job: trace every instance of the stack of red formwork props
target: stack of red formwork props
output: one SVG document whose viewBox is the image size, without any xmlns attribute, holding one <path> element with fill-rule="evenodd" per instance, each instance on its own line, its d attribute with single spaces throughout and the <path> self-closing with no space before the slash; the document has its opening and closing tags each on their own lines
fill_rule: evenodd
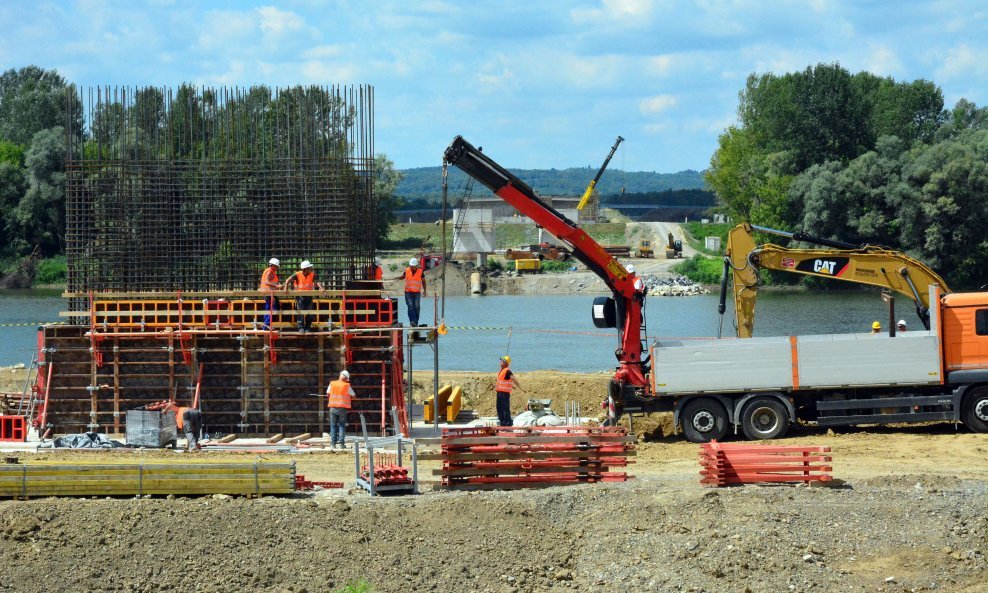
<svg viewBox="0 0 988 593">
<path fill-rule="evenodd" d="M 324 489 L 341 489 L 345 486 L 343 482 L 315 481 L 307 480 L 305 476 L 301 474 L 296 474 L 295 479 L 295 490 L 300 491 L 309 491 L 314 490 L 315 487 L 320 487 Z"/>
<path fill-rule="evenodd" d="M 822 446 L 787 446 L 748 444 L 726 444 L 713 441 L 702 445 L 700 450 L 701 484 L 714 487 L 736 484 L 814 482 L 828 482 L 833 479 L 829 473 L 833 468 L 829 464 L 831 448 Z"/>
<path fill-rule="evenodd" d="M 626 467 L 630 462 L 628 457 L 635 454 L 634 440 L 623 427 L 564 427 L 493 427 L 446 429 L 441 439 L 442 469 L 432 472 L 441 477 L 440 487 L 447 489 L 504 489 L 535 488 L 559 485 L 624 481 L 635 476 L 610 470 L 614 467 Z"/>
<path fill-rule="evenodd" d="M 397 454 L 381 453 L 376 453 L 373 469 L 373 480 L 375 488 L 382 486 L 392 486 L 407 485 L 411 486 L 413 482 L 409 475 L 409 469 L 398 464 Z M 369 464 L 363 463 L 361 466 L 361 476 L 365 481 L 370 482 L 371 478 Z M 377 462 L 382 460 L 382 464 Z"/>
</svg>

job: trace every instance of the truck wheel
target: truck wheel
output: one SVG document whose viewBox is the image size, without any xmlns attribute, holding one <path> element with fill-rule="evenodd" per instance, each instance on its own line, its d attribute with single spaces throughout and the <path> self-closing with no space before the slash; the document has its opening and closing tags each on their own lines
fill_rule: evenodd
<svg viewBox="0 0 988 593">
<path fill-rule="evenodd" d="M 980 387 L 975 389 L 964 397 L 961 406 L 961 419 L 965 426 L 974 432 L 984 433 L 988 431 L 988 388 L 984 387 Z"/>
<path fill-rule="evenodd" d="M 684 406 L 681 417 L 684 435 L 689 442 L 702 443 L 722 439 L 727 433 L 729 423 L 727 413 L 723 405 L 715 399 L 707 397 L 690 399 Z"/>
<path fill-rule="evenodd" d="M 741 417 L 742 429 L 747 438 L 751 440 L 764 440 L 776 438 L 784 435 L 789 427 L 789 420 L 785 406 L 775 398 L 765 397 L 759 397 L 753 399 L 745 405 Z"/>
</svg>

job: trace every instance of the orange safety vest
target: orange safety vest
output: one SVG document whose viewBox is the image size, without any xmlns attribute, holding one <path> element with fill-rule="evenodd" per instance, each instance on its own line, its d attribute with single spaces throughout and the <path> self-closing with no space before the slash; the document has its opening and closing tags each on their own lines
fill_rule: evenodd
<svg viewBox="0 0 988 593">
<path fill-rule="evenodd" d="M 405 292 L 419 293 L 422 292 L 423 280 L 423 269 L 420 267 L 413 269 L 410 267 L 405 269 Z"/>
<path fill-rule="evenodd" d="M 500 371 L 497 377 L 496 386 L 496 392 L 504 392 L 510 394 L 513 390 L 513 381 L 506 376 L 510 370 L 510 367 L 506 367 Z"/>
<path fill-rule="evenodd" d="M 184 413 L 191 408 L 187 407 L 178 407 L 175 409 L 176 421 L 177 430 L 182 431 L 184 428 Z"/>
<path fill-rule="evenodd" d="M 295 288 L 298 290 L 314 290 L 315 276 L 314 272 L 307 273 L 303 271 L 299 271 L 294 274 L 295 282 Z"/>
<path fill-rule="evenodd" d="M 383 270 L 381 266 L 372 265 L 368 268 L 367 279 L 372 280 L 383 280 Z"/>
<path fill-rule="evenodd" d="M 333 408 L 351 409 L 350 383 L 342 380 L 335 380 L 330 383 L 329 390 L 328 407 Z"/>
<path fill-rule="evenodd" d="M 277 284 L 279 280 L 278 278 L 276 268 L 268 267 L 263 271 L 259 291 L 273 291 L 275 290 L 267 285 L 269 284 Z"/>
</svg>

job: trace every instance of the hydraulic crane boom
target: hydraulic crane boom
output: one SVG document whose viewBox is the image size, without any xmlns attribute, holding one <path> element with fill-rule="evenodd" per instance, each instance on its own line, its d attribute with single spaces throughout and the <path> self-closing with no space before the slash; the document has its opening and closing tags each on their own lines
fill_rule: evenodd
<svg viewBox="0 0 988 593">
<path fill-rule="evenodd" d="M 867 245 L 859 246 L 761 227 L 744 223 L 735 227 L 729 232 L 725 260 L 725 279 L 728 268 L 732 273 L 738 338 L 747 338 L 752 336 L 760 268 L 821 277 L 890 289 L 905 295 L 915 301 L 917 314 L 929 330 L 929 287 L 935 284 L 940 286 L 943 294 L 951 292 L 943 279 L 924 264 L 900 252 L 880 247 Z M 753 235 L 755 230 L 828 246 L 834 249 L 791 249 L 772 244 L 756 245 Z"/>
<path fill-rule="evenodd" d="M 611 148 L 609 153 L 597 173 L 595 177 L 588 185 L 577 207 L 578 210 L 583 210 L 590 198 L 596 185 L 599 181 L 620 144 L 624 140 L 622 136 L 618 136 L 614 144 Z"/>
<path fill-rule="evenodd" d="M 621 264 L 584 231 L 573 222 L 541 200 L 529 186 L 488 157 L 460 136 L 457 136 L 445 151 L 444 161 L 461 169 L 468 175 L 486 186 L 499 197 L 544 228 L 570 248 L 574 257 L 601 278 L 613 292 L 616 311 L 615 325 L 619 330 L 619 345 L 615 352 L 619 365 L 613 381 L 623 394 L 628 389 L 645 396 L 648 388 L 647 369 L 642 360 L 642 302 L 634 287 L 634 279 Z"/>
</svg>

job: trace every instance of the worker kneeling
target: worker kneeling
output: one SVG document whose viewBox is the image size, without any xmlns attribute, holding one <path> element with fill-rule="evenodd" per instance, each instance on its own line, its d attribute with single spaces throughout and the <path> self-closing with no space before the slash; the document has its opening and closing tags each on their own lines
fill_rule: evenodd
<svg viewBox="0 0 988 593">
<path fill-rule="evenodd" d="M 352 398 L 355 394 L 350 384 L 350 374 L 344 369 L 339 375 L 339 379 L 331 382 L 327 389 L 328 405 L 330 412 L 329 418 L 331 447 L 337 450 L 342 450 L 345 444 L 344 440 L 348 413 L 352 405 Z"/>
</svg>

